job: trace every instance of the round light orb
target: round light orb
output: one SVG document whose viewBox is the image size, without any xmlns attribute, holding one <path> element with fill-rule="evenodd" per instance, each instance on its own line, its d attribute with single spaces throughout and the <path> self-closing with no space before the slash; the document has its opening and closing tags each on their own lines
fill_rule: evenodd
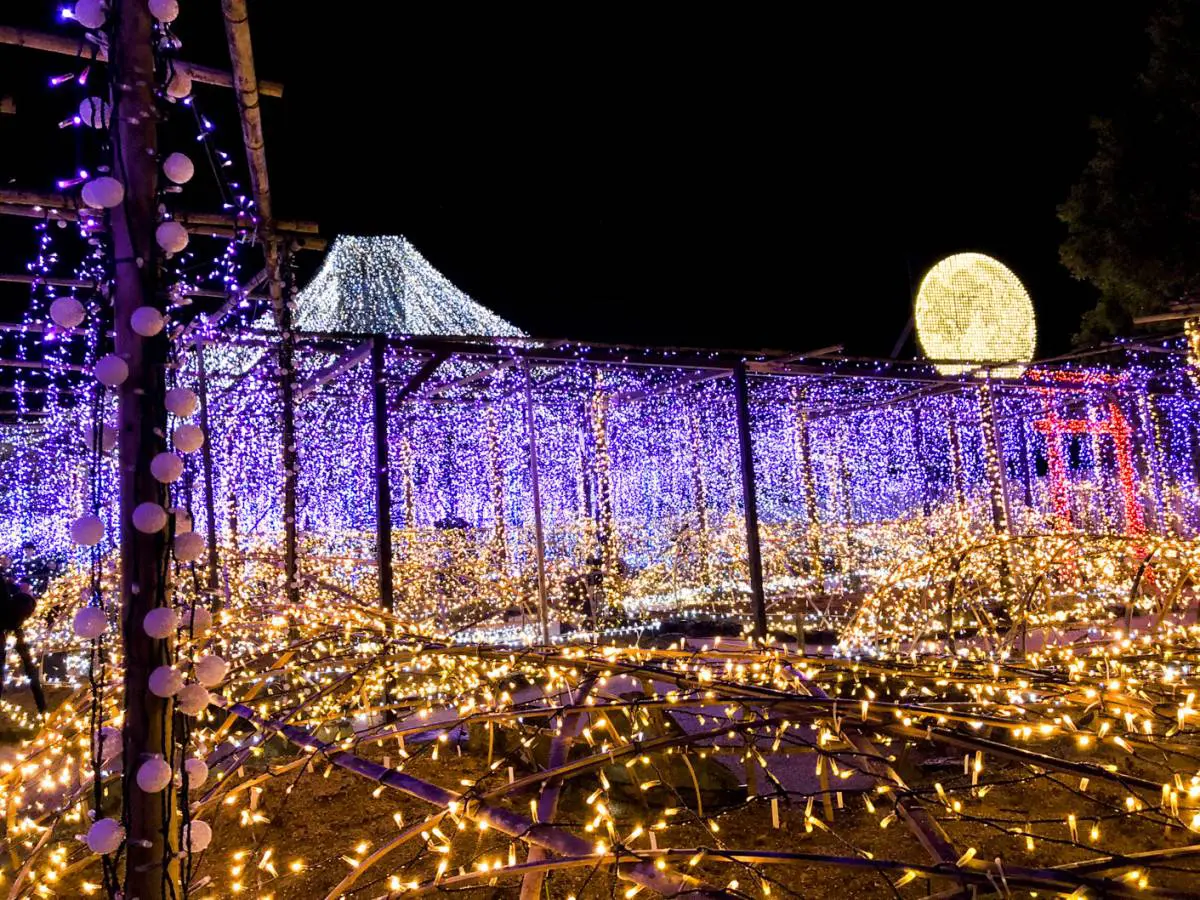
<svg viewBox="0 0 1200 900">
<path fill-rule="evenodd" d="M 207 780 L 209 775 L 209 768 L 203 759 L 196 757 L 187 759 L 184 763 L 184 772 L 187 777 L 187 782 L 189 790 L 193 790 L 203 786 Z"/>
<path fill-rule="evenodd" d="M 100 435 L 100 449 L 102 453 L 109 453 L 116 445 L 118 435 L 116 429 L 108 425 L 102 425 Z M 84 442 L 89 451 L 95 448 L 95 430 L 90 424 L 84 427 L 83 436 Z"/>
<path fill-rule="evenodd" d="M 50 307 L 50 317 L 55 324 L 64 328 L 74 328 L 82 323 L 86 315 L 86 311 L 82 303 L 74 297 L 61 297 L 54 300 Z"/>
<path fill-rule="evenodd" d="M 197 606 L 186 610 L 183 615 L 184 628 L 190 628 L 193 637 L 199 638 L 208 632 L 212 625 L 213 621 L 212 613 L 206 608 Z"/>
<path fill-rule="evenodd" d="M 174 635 L 179 625 L 178 615 L 174 609 L 167 607 L 157 607 L 146 614 L 143 621 L 143 628 L 150 637 L 158 639 L 164 639 Z"/>
<path fill-rule="evenodd" d="M 1036 343 L 1036 323 L 1032 302 L 1021 280 L 1006 266 L 993 258 L 979 253 L 959 253 L 943 259 L 927 272 L 918 289 L 914 313 L 917 335 L 922 350 L 934 363 L 938 373 L 951 376 L 984 370 L 994 377 L 1007 378 L 1019 377 L 1024 370 L 1024 364 L 1032 360 Z"/>
<path fill-rule="evenodd" d="M 188 72 L 181 69 L 176 69 L 173 73 L 165 88 L 165 92 L 167 96 L 173 99 L 178 100 L 184 99 L 192 93 L 192 77 Z"/>
<path fill-rule="evenodd" d="M 197 394 L 193 391 L 185 387 L 174 387 L 167 391 L 165 397 L 165 404 L 168 411 L 178 417 L 188 417 L 195 413 L 198 408 L 199 402 Z"/>
<path fill-rule="evenodd" d="M 179 152 L 173 152 L 163 160 L 163 171 L 167 178 L 175 184 L 184 184 L 191 180 L 195 172 L 195 165 L 188 156 Z"/>
<path fill-rule="evenodd" d="M 158 667 L 151 672 L 148 681 L 148 686 L 151 693 L 162 698 L 172 697 L 180 691 L 184 684 L 184 677 L 178 670 L 171 666 L 164 665 Z"/>
<path fill-rule="evenodd" d="M 190 453 L 200 449 L 204 442 L 205 437 L 201 428 L 191 424 L 181 424 L 174 429 L 172 437 L 174 447 L 184 453 Z"/>
<path fill-rule="evenodd" d="M 175 20 L 179 14 L 179 5 L 178 0 L 149 0 L 148 8 L 152 16 L 161 23 L 169 23 Z"/>
<path fill-rule="evenodd" d="M 87 97 L 79 104 L 78 113 L 81 122 L 89 127 L 98 128 L 108 128 L 111 120 L 111 105 L 106 101 L 97 97 Z"/>
<path fill-rule="evenodd" d="M 97 607 L 83 607 L 77 611 L 73 619 L 73 630 L 75 635 L 84 640 L 94 640 L 106 631 L 108 625 L 107 618 L 103 610 Z"/>
<path fill-rule="evenodd" d="M 98 209 L 114 208 L 122 203 L 124 198 L 124 187 L 121 182 L 111 176 L 101 176 L 85 183 L 81 191 L 81 197 L 86 206 Z"/>
<path fill-rule="evenodd" d="M 73 522 L 70 528 L 70 535 L 73 542 L 83 546 L 94 546 L 102 540 L 104 533 L 104 523 L 95 515 L 86 515 L 80 517 Z"/>
<path fill-rule="evenodd" d="M 175 539 L 175 557 L 181 562 L 190 562 L 200 559 L 204 553 L 207 546 L 203 535 L 193 531 L 188 531 L 183 533 L 177 533 Z"/>
<path fill-rule="evenodd" d="M 96 362 L 93 372 L 98 381 L 108 387 L 116 387 L 122 384 L 128 377 L 129 371 L 128 366 L 124 359 L 114 354 L 108 354 Z"/>
<path fill-rule="evenodd" d="M 184 470 L 184 461 L 175 453 L 167 451 L 155 455 L 152 459 L 150 465 L 151 473 L 155 479 L 161 483 L 168 484 L 174 483 L 180 479 Z"/>
<path fill-rule="evenodd" d="M 93 30 L 101 28 L 106 23 L 108 5 L 106 0 L 78 0 L 73 11 L 73 17 L 86 29 Z"/>
<path fill-rule="evenodd" d="M 211 842 L 213 834 L 211 827 L 202 820 L 193 820 L 184 828 L 184 841 L 187 851 L 193 854 L 203 852 Z"/>
<path fill-rule="evenodd" d="M 152 337 L 158 334 L 163 330 L 165 323 L 165 318 L 159 310 L 149 306 L 143 306 L 134 310 L 130 317 L 130 324 L 133 331 L 142 337 Z"/>
<path fill-rule="evenodd" d="M 86 835 L 86 842 L 89 849 L 94 853 L 104 855 L 115 852 L 121 845 L 125 837 L 124 827 L 117 820 L 110 818 L 103 818 L 92 824 Z"/>
<path fill-rule="evenodd" d="M 217 685 L 225 678 L 229 667 L 227 662 L 221 657 L 214 654 L 203 656 L 195 665 L 195 672 L 197 680 L 206 687 L 213 687 Z"/>
<path fill-rule="evenodd" d="M 173 773 L 171 767 L 161 755 L 155 755 L 143 762 L 137 771 L 136 778 L 138 787 L 145 793 L 158 793 L 170 785 Z"/>
<path fill-rule="evenodd" d="M 132 517 L 133 525 L 137 531 L 147 534 L 153 534 L 159 532 L 166 526 L 168 519 L 167 512 L 160 504 L 152 502 L 144 502 L 135 507 Z"/>
<path fill-rule="evenodd" d="M 192 683 L 185 686 L 179 693 L 177 697 L 177 707 L 183 714 L 193 717 L 199 716 L 208 706 L 211 701 L 211 696 L 205 687 L 197 683 Z"/>
<path fill-rule="evenodd" d="M 188 234 L 184 226 L 175 220 L 169 220 L 161 223 L 157 226 L 155 234 L 157 243 L 164 252 L 172 254 L 179 253 L 187 247 L 189 240 Z"/>
</svg>

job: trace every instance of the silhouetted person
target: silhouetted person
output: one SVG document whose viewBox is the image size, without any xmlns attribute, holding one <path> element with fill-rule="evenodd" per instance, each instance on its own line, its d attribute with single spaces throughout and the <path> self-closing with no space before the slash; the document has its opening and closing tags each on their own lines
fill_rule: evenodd
<svg viewBox="0 0 1200 900">
<path fill-rule="evenodd" d="M 15 646 L 24 668 L 39 713 L 46 713 L 46 705 L 39 674 L 24 638 L 23 626 L 35 611 L 37 602 L 28 583 L 16 583 L 6 571 L 0 573 L 0 694 L 3 690 L 7 650 L 7 639 L 10 632 L 15 635 Z"/>
</svg>

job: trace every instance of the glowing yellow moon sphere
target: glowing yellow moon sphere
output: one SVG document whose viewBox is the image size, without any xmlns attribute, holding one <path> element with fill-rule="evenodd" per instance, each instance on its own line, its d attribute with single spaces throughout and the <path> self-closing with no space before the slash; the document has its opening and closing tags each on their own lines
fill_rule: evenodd
<svg viewBox="0 0 1200 900">
<path fill-rule="evenodd" d="M 917 293 L 914 315 L 919 343 L 925 355 L 933 361 L 938 372 L 945 375 L 957 375 L 978 370 L 989 363 L 1024 363 L 1032 360 L 1036 342 L 1036 322 L 1031 299 L 1020 279 L 1007 267 L 991 257 L 977 253 L 959 253 L 941 260 L 924 276 Z M 989 369 L 993 377 L 1017 377 L 1024 371 L 1024 365 L 1002 365 Z"/>
</svg>

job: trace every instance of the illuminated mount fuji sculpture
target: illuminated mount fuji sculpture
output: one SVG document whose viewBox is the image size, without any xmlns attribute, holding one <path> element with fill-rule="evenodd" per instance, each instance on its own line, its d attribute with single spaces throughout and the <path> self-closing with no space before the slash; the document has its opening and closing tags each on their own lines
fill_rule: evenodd
<svg viewBox="0 0 1200 900">
<path fill-rule="evenodd" d="M 403 236 L 341 236 L 335 241 L 319 271 L 297 297 L 296 330 L 308 332 L 344 332 L 386 334 L 524 336 L 524 332 L 473 300 L 445 277 Z"/>
</svg>

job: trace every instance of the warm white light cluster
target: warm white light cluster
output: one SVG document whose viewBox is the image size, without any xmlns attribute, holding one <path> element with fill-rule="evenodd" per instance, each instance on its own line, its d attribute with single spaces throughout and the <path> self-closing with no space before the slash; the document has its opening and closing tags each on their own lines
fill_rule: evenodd
<svg viewBox="0 0 1200 900">
<path fill-rule="evenodd" d="M 1009 268 L 991 257 L 977 253 L 960 253 L 943 259 L 925 274 L 918 291 L 914 313 L 917 332 L 922 349 L 943 375 L 959 375 L 979 368 L 967 363 L 1029 362 L 1033 357 L 1036 341 L 1036 325 L 1032 303 L 1023 283 Z M 1025 367 L 1014 365 L 994 368 L 990 373 L 996 377 L 1018 377 Z"/>
</svg>

